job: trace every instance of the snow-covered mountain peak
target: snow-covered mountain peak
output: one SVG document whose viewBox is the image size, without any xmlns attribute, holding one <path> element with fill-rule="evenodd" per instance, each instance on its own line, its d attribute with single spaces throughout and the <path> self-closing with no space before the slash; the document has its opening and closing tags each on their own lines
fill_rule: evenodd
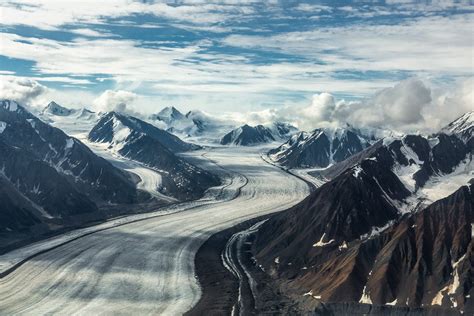
<svg viewBox="0 0 474 316">
<path fill-rule="evenodd" d="M 274 122 L 264 125 L 271 130 L 275 138 L 278 138 L 286 140 L 298 132 L 298 128 L 297 128 L 289 123 L 285 122 L 278 121 Z"/>
<path fill-rule="evenodd" d="M 341 161 L 361 151 L 370 145 L 371 140 L 363 135 L 359 134 L 357 130 L 346 128 L 319 128 L 309 132 L 300 132 L 294 135 L 285 143 L 279 147 L 269 152 L 271 158 L 277 162 L 288 167 L 305 167 L 303 168 L 313 167 L 324 168 L 335 162 Z"/>
<path fill-rule="evenodd" d="M 227 133 L 221 140 L 220 143 L 223 145 L 231 145 L 248 146 L 271 142 L 276 140 L 271 130 L 263 125 L 252 126 L 245 124 Z"/>
<path fill-rule="evenodd" d="M 75 110 L 71 109 L 69 109 L 60 105 L 53 101 L 52 101 L 43 109 L 42 114 L 50 114 L 60 116 L 67 116 L 72 114 L 75 113 Z"/>
<path fill-rule="evenodd" d="M 166 107 L 163 109 L 157 114 L 151 116 L 152 119 L 163 121 L 168 124 L 169 124 L 176 121 L 186 120 L 186 116 L 173 106 L 169 107 Z"/>
<path fill-rule="evenodd" d="M 440 131 L 449 135 L 455 135 L 459 136 L 462 140 L 466 141 L 473 138 L 474 131 L 474 110 L 466 113 L 446 126 Z"/>
</svg>

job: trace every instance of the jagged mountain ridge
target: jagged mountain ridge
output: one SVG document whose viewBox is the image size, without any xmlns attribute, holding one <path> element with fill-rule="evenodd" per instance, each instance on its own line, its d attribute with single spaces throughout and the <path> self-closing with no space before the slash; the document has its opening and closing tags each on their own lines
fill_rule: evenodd
<svg viewBox="0 0 474 316">
<path fill-rule="evenodd" d="M 0 190 L 5 198 L 1 212 L 12 213 L 15 209 L 25 215 L 12 222 L 5 221 L 0 224 L 0 230 L 20 232 L 29 229 L 28 225 L 34 223 L 26 219 L 36 218 L 40 223 L 53 222 L 59 225 L 76 223 L 76 225 L 89 220 L 104 219 L 106 215 L 98 208 L 103 205 L 136 203 L 148 194 L 138 193 L 134 183 L 127 174 L 114 167 L 110 163 L 94 154 L 90 149 L 75 138 L 70 137 L 60 130 L 43 122 L 14 101 L 4 100 L 0 102 L 0 120 L 2 128 L 0 134 L 0 163 L 2 182 L 11 184 L 3 186 Z M 13 227 L 9 227 L 13 222 L 17 224 Z M 27 226 L 18 225 L 22 223 Z"/>
<path fill-rule="evenodd" d="M 464 196 L 460 201 L 452 197 L 442 200 L 438 200 L 474 178 L 472 160 L 472 137 L 463 141 L 454 134 L 448 135 L 441 132 L 430 137 L 410 135 L 377 142 L 371 150 L 367 150 L 350 164 L 344 162 L 346 169 L 341 169 L 325 184 L 318 189 L 305 200 L 291 209 L 273 217 L 260 227 L 254 249 L 258 264 L 281 281 L 288 293 L 301 299 L 305 292 L 310 299 L 329 302 L 356 302 L 382 304 L 391 303 L 402 306 L 419 307 L 423 304 L 432 303 L 436 294 L 454 281 L 446 273 L 454 270 L 454 261 L 446 260 L 446 250 L 439 243 L 449 248 L 463 238 L 462 244 L 452 248 L 452 259 L 458 262 L 471 242 L 471 230 L 473 201 L 470 186 L 464 186 L 453 196 Z M 419 228 L 414 223 L 409 232 L 403 231 L 404 239 L 397 239 L 402 232 L 398 223 L 405 221 L 421 221 L 426 215 L 435 216 L 438 208 L 449 214 L 439 221 Z M 440 305 L 445 308 L 465 306 L 465 300 L 457 294 L 456 306 L 446 297 L 441 299 Z M 428 237 L 433 248 L 424 248 L 419 238 Z M 434 269 L 435 264 L 437 271 L 444 271 L 440 278 L 430 276 L 429 269 Z M 398 258 L 388 252 L 394 244 L 398 244 Z M 417 266 L 418 272 L 412 269 L 418 258 L 427 262 Z M 370 274 L 374 260 L 380 265 Z M 433 225 L 437 225 L 440 233 L 433 233 Z M 459 273 L 473 273 L 465 267 Z M 378 244 L 373 244 L 371 236 L 378 239 Z M 412 296 L 413 302 L 405 301 Z M 387 235 L 387 231 L 398 232 Z M 387 266 L 392 270 L 386 273 Z M 420 284 L 413 280 L 421 279 Z M 470 289 L 470 283 L 464 283 Z"/>
<path fill-rule="evenodd" d="M 448 135 L 455 135 L 462 140 L 466 142 L 473 141 L 474 127 L 474 111 L 469 111 L 471 112 L 466 113 L 460 117 L 443 128 L 441 132 L 442 132 Z M 471 143 L 470 146 L 474 146 Z"/>
<path fill-rule="evenodd" d="M 472 262 L 474 258 L 474 245 L 471 234 L 473 222 L 473 205 L 472 184 L 462 187 L 450 196 L 436 202 L 413 216 L 402 217 L 390 227 L 379 234 L 345 243 L 341 246 L 334 242 L 319 246 L 320 255 L 306 254 L 302 257 L 279 257 L 279 265 L 269 261 L 268 254 L 257 253 L 257 261 L 284 280 L 290 280 L 285 286 L 297 301 L 309 300 L 305 303 L 318 310 L 325 310 L 319 305 L 320 300 L 326 303 L 337 302 L 356 302 L 367 304 L 418 307 L 434 307 L 463 310 L 467 314 L 474 312 L 474 307 L 470 298 L 472 294 Z"/>
<path fill-rule="evenodd" d="M 186 200 L 202 196 L 205 190 L 220 183 L 217 177 L 204 170 L 193 165 L 174 153 L 201 148 L 199 146 L 181 141 L 178 137 L 157 128 L 139 119 L 114 112 L 105 113 L 88 135 L 90 141 L 109 144 L 110 149 L 125 157 L 142 163 L 161 173 L 163 179 L 160 191 L 165 194 Z"/>
<path fill-rule="evenodd" d="M 133 185 L 126 174 L 114 167 L 104 159 L 94 154 L 90 149 L 77 139 L 70 137 L 60 130 L 45 123 L 33 115 L 15 102 L 6 100 L 1 102 L 1 115 L 0 120 L 7 124 L 1 135 L 2 140 L 8 145 L 24 150 L 31 151 L 34 157 L 48 164 L 54 169 L 73 178 L 77 185 L 93 187 L 97 198 L 117 203 L 133 202 L 136 198 L 136 191 L 130 195 L 126 193 Z"/>
<path fill-rule="evenodd" d="M 294 135 L 285 143 L 269 152 L 269 155 L 272 160 L 286 167 L 293 168 L 324 168 L 330 165 L 344 160 L 368 147 L 373 140 L 361 134 L 356 130 L 351 128 L 340 128 L 335 130 L 325 129 L 317 129 L 310 133 L 306 132 L 301 132 Z"/>
<path fill-rule="evenodd" d="M 118 143 L 125 139 L 132 131 L 139 133 L 145 134 L 157 140 L 172 152 L 183 152 L 185 151 L 199 149 L 199 146 L 189 143 L 183 141 L 178 137 L 137 118 L 115 112 L 109 112 L 104 114 L 90 132 L 88 138 L 92 141 L 106 143 Z"/>
<path fill-rule="evenodd" d="M 244 126 L 236 127 L 240 124 L 232 119 L 226 119 L 221 117 L 217 117 L 199 110 L 192 110 L 184 114 L 174 107 L 166 107 L 158 113 L 150 115 L 147 119 L 154 125 L 180 137 L 195 137 L 202 141 L 213 143 L 220 142 L 225 134 L 233 133 L 228 130 L 234 131 L 234 135 L 237 131 Z M 256 133 L 265 133 L 264 142 L 272 141 L 271 137 L 278 141 L 286 139 L 298 131 L 297 128 L 288 123 L 282 122 L 272 122 L 258 127 L 259 131 Z"/>
<path fill-rule="evenodd" d="M 247 146 L 260 144 L 275 141 L 275 138 L 272 133 L 270 129 L 261 125 L 253 126 L 245 125 L 231 131 L 221 138 L 220 145 L 234 145 Z"/>
<path fill-rule="evenodd" d="M 149 120 L 159 127 L 163 128 L 168 132 L 186 136 L 195 136 L 200 135 L 206 132 L 210 132 L 220 127 L 220 123 L 210 117 L 206 114 L 200 111 L 190 111 L 185 115 L 174 107 L 164 107 L 159 113 L 150 115 Z"/>
</svg>

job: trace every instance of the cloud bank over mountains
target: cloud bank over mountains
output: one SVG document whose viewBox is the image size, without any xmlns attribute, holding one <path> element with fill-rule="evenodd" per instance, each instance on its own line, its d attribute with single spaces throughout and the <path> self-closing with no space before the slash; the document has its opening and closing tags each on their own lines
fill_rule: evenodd
<svg viewBox="0 0 474 316">
<path fill-rule="evenodd" d="M 304 130 L 311 130 L 318 127 L 330 126 L 334 127 L 343 126 L 347 123 L 357 127 L 367 127 L 386 128 L 400 132 L 414 132 L 429 133 L 437 130 L 469 110 L 472 111 L 474 107 L 474 79 L 464 80 L 454 91 L 435 89 L 418 78 L 411 78 L 398 83 L 393 87 L 382 89 L 371 96 L 358 101 L 351 101 L 339 100 L 331 94 L 326 92 L 313 95 L 311 103 L 306 106 L 291 106 L 278 109 L 269 109 L 237 116 L 241 120 L 246 120 L 256 123 L 262 123 L 278 120 L 289 121 Z"/>
<path fill-rule="evenodd" d="M 459 83 L 453 91 L 440 88 L 434 88 L 429 84 L 418 78 L 409 78 L 398 83 L 392 87 L 379 90 L 373 95 L 358 101 L 347 101 L 336 97 L 328 92 L 314 94 L 309 104 L 268 108 L 258 111 L 227 111 L 213 114 L 224 119 L 253 125 L 262 124 L 278 121 L 290 122 L 303 130 L 310 130 L 320 127 L 335 127 L 350 124 L 357 127 L 367 127 L 386 128 L 400 132 L 418 132 L 427 133 L 435 131 L 464 113 L 473 110 L 474 100 L 474 79 L 465 80 Z M 46 98 L 54 96 L 49 89 L 34 80 L 23 78 L 16 78 L 12 77 L 7 80 L 2 80 L 0 88 L 0 99 L 11 99 L 33 107 L 40 107 L 52 100 Z M 126 90 L 106 90 L 86 105 L 97 112 L 117 111 L 145 117 L 159 110 L 151 111 L 143 111 L 135 102 L 152 102 L 148 99 L 144 100 L 142 96 Z"/>
</svg>

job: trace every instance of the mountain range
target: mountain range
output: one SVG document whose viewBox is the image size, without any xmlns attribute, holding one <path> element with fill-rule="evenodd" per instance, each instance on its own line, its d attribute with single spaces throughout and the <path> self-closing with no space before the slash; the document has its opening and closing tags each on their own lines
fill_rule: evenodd
<svg viewBox="0 0 474 316">
<path fill-rule="evenodd" d="M 169 132 L 186 137 L 200 137 L 204 136 L 219 137 L 217 136 L 232 128 L 233 124 L 224 120 L 212 116 L 204 112 L 197 110 L 190 111 L 184 114 L 174 107 L 166 107 L 156 114 L 149 115 L 149 121 L 158 127 L 162 128 Z"/>
<path fill-rule="evenodd" d="M 324 168 L 336 163 L 344 160 L 368 147 L 372 143 L 377 139 L 364 135 L 358 130 L 348 126 L 347 128 L 325 129 L 316 129 L 311 132 L 300 132 L 294 135 L 286 142 L 277 148 L 273 149 L 268 153 L 270 158 L 281 165 L 291 168 Z"/>
<path fill-rule="evenodd" d="M 199 149 L 200 146 L 185 142 L 176 136 L 137 118 L 114 112 L 104 113 L 87 137 L 92 142 L 108 144 L 109 149 L 128 159 L 140 162 L 160 173 L 162 177 L 162 184 L 159 190 L 164 194 L 185 200 L 199 198 L 210 187 L 221 183 L 217 177 L 202 169 L 193 165 L 177 155 L 177 153 Z"/>
<path fill-rule="evenodd" d="M 474 307 L 468 298 L 472 295 L 473 229 L 474 224 L 472 187 L 474 182 L 473 153 L 474 113 L 470 112 L 432 136 L 410 135 L 383 139 L 323 172 L 327 182 L 296 206 L 271 218 L 261 226 L 252 249 L 257 262 L 271 276 L 287 295 L 313 312 L 331 313 L 335 303 L 353 303 L 352 310 L 359 304 L 457 309 L 469 313 L 474 312 Z"/>
<path fill-rule="evenodd" d="M 37 116 L 16 102 L 4 99 L 0 105 L 0 252 L 60 232 L 138 210 L 150 210 L 160 198 L 137 188 L 139 181 L 130 166 L 143 168 L 160 176 L 157 192 L 180 201 L 197 200 L 210 188 L 221 184 L 219 177 L 187 160 L 185 153 L 203 149 L 203 147 L 180 139 L 177 135 L 208 137 L 212 143 L 220 142 L 219 150 L 226 150 L 222 146 L 251 146 L 279 142 L 284 143 L 267 153 L 273 162 L 289 172 L 303 167 L 322 184 L 311 192 L 308 197 L 288 210 L 269 217 L 255 232 L 250 247 L 256 265 L 270 277 L 276 288 L 298 306 L 302 313 L 329 314 L 364 313 L 366 306 L 402 313 L 421 309 L 442 314 L 455 311 L 473 315 L 474 305 L 469 298 L 474 295 L 472 278 L 474 257 L 474 207 L 473 196 L 474 174 L 474 112 L 468 112 L 432 135 L 411 134 L 386 136 L 347 125 L 342 128 L 319 128 L 309 132 L 300 132 L 290 124 L 278 122 L 254 126 L 244 124 L 238 128 L 199 111 L 191 111 L 184 115 L 172 106 L 145 120 L 119 112 L 96 113 L 86 109 L 69 109 L 54 102 L 49 103 Z M 115 157 L 131 168 L 127 171 L 116 166 Z M 94 146 L 102 148 L 108 155 L 102 155 Z"/>
<path fill-rule="evenodd" d="M 137 191 L 135 184 L 129 175 L 95 154 L 78 139 L 68 136 L 64 132 L 45 123 L 14 101 L 4 100 L 0 102 L 0 160 L 2 184 L 0 191 L 5 200 L 2 199 L 1 216 L 6 218 L 0 224 L 0 230 L 4 235 L 7 231 L 10 237 L 15 233 L 23 235 L 37 229 L 44 231 L 48 230 L 54 225 L 78 225 L 87 221 L 104 219 L 113 214 L 108 214 L 101 210 L 102 205 L 112 205 L 133 204 L 149 198 L 147 193 Z"/>
<path fill-rule="evenodd" d="M 280 122 L 276 122 L 266 126 L 262 125 L 250 126 L 246 124 L 231 131 L 222 137 L 220 141 L 220 145 L 226 145 L 249 146 L 263 144 L 278 141 L 285 140 L 298 130 L 295 127 L 289 124 Z"/>
</svg>

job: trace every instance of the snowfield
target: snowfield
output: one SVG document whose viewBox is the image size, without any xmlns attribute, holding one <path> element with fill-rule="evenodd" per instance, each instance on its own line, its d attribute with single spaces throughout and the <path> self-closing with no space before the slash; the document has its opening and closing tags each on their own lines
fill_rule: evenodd
<svg viewBox="0 0 474 316">
<path fill-rule="evenodd" d="M 75 232 L 32 245 L 0 257 L 2 272 L 27 257 L 32 257 L 0 280 L 0 309 L 4 315 L 22 314 L 26 315 L 55 314 L 85 315 L 96 314 L 144 314 L 177 315 L 186 312 L 200 299 L 200 289 L 194 273 L 194 257 L 201 244 L 213 234 L 246 220 L 262 215 L 287 209 L 300 201 L 309 194 L 308 185 L 303 181 L 261 160 L 262 148 L 241 149 L 232 147 L 215 149 L 207 152 L 205 157 L 200 157 L 204 152 L 192 152 L 196 159 L 200 159 L 205 168 L 210 169 L 224 176 L 224 184 L 218 188 L 213 188 L 200 200 L 166 207 L 156 212 L 126 217 L 88 228 L 87 233 Z M 136 173 L 142 178 L 144 187 L 158 185 L 160 181 L 142 170 Z M 57 247 L 36 255 L 38 251 L 50 249 L 53 244 Z"/>
</svg>

